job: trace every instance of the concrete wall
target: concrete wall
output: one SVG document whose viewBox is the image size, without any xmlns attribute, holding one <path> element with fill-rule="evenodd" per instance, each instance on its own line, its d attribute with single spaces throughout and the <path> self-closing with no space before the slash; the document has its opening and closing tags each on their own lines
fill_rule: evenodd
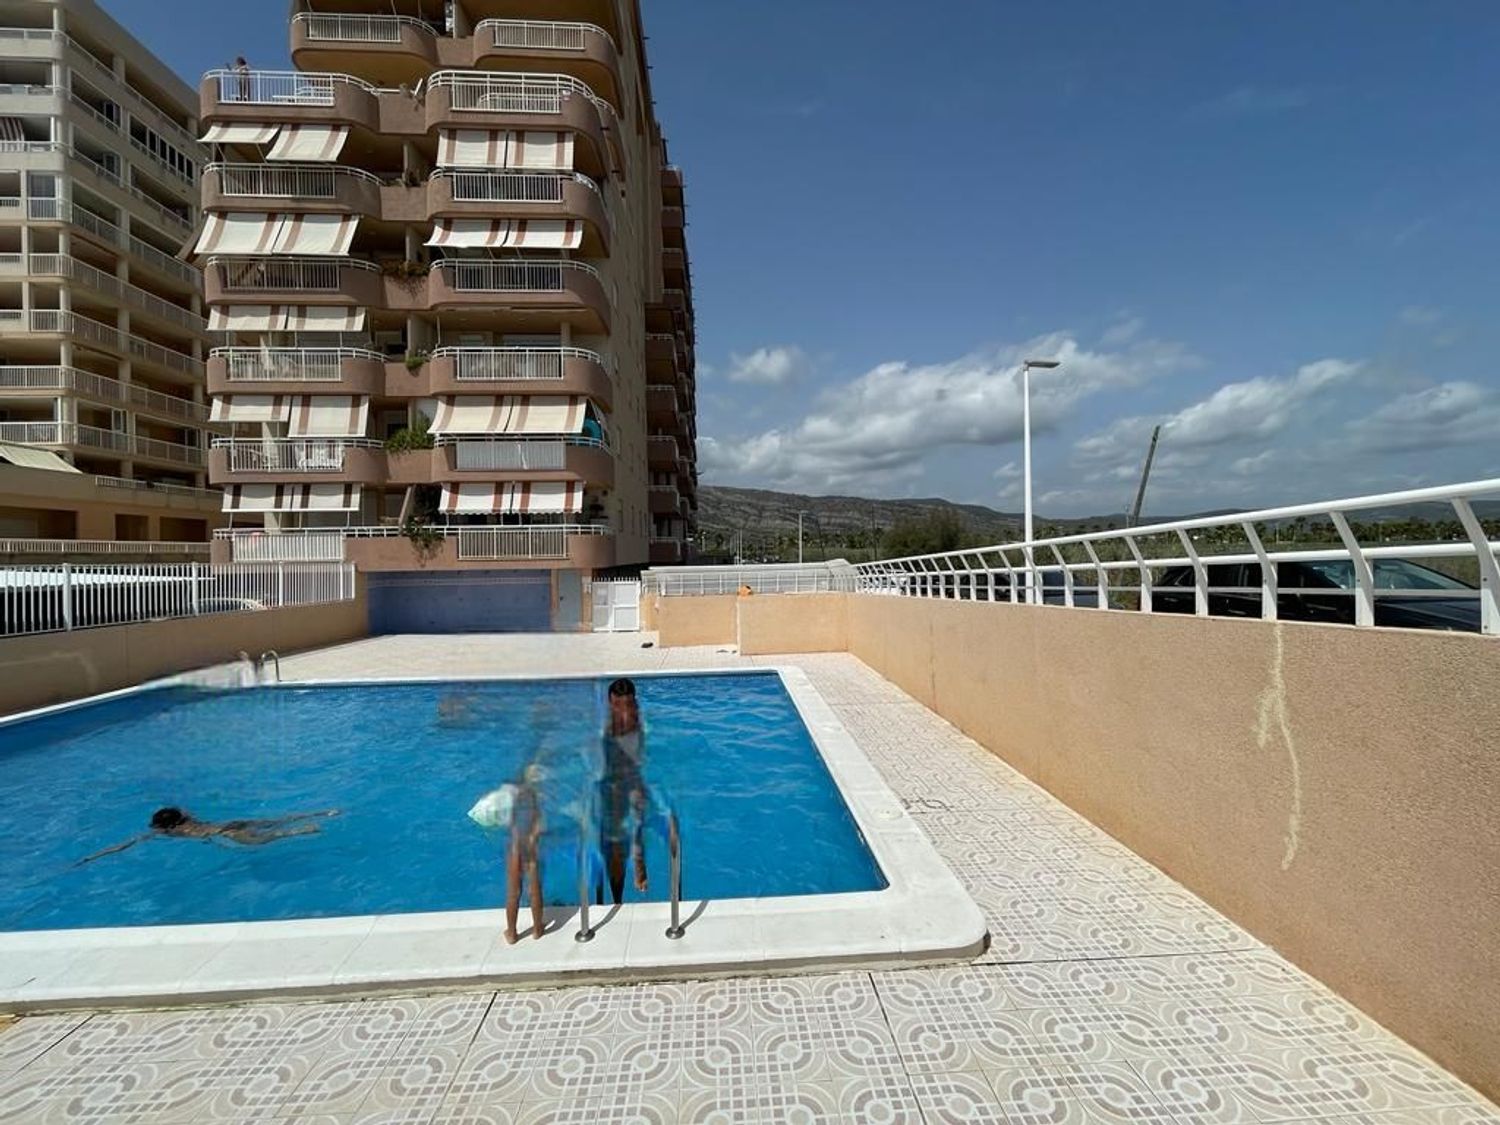
<svg viewBox="0 0 1500 1125">
<path fill-rule="evenodd" d="M 743 651 L 798 651 L 845 636 L 847 650 L 1392 1029 L 1488 1094 L 1500 1097 L 1500 664 L 1500 642 L 1479 636 L 863 596 L 764 597 L 740 619 Z"/>
<path fill-rule="evenodd" d="M 703 645 L 734 645 L 737 637 L 737 595 L 715 595 L 702 597 L 643 597 L 643 602 L 648 600 L 654 603 L 648 612 L 643 613 L 643 617 L 649 617 L 658 634 L 658 642 L 664 647 Z"/>
<path fill-rule="evenodd" d="M 284 656 L 292 652 L 357 639 L 367 634 L 366 605 L 362 584 L 359 597 L 351 602 L 158 621 L 0 640 L 0 716 L 138 684 L 144 681 L 234 659 L 241 649 L 254 657 L 271 648 Z"/>
</svg>

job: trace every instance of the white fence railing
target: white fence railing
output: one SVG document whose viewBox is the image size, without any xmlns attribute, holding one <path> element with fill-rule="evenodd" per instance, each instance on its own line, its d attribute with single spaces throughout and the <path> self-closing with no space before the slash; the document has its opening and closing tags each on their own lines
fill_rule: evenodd
<svg viewBox="0 0 1500 1125">
<path fill-rule="evenodd" d="M 574 96 L 586 98 L 603 114 L 613 115 L 612 108 L 585 83 L 568 75 L 554 74 L 494 73 L 466 71 L 439 71 L 428 80 L 427 90 L 448 90 L 453 110 L 466 111 L 529 114 L 559 114 L 567 100 Z"/>
<path fill-rule="evenodd" d="M 277 473 L 318 473 L 343 471 L 347 452 L 351 448 L 382 449 L 382 443 L 373 439 L 351 438 L 259 438 L 242 439 L 218 438 L 213 441 L 213 448 L 226 450 L 228 472 Z"/>
<path fill-rule="evenodd" d="M 1358 625 L 1419 624 L 1423 602 L 1473 608 L 1472 625 L 1461 611 L 1426 627 L 1468 628 L 1500 636 L 1500 546 L 1473 507 L 1475 499 L 1500 496 L 1500 478 L 1474 482 L 1172 522 L 860 564 L 856 565 L 860 592 L 971 600 L 1046 603 L 1102 609 L 1137 608 L 1143 612 L 1231 613 L 1264 619 L 1315 619 Z M 1349 517 L 1417 504 L 1441 504 L 1451 510 L 1457 537 L 1444 542 L 1393 544 L 1360 542 Z M 1297 520 L 1324 520 L 1340 548 L 1274 550 L 1265 543 L 1273 526 Z M 1471 559 L 1480 580 L 1475 589 L 1430 570 L 1411 571 L 1399 563 L 1419 559 Z M 1206 532 L 1230 532 L 1246 549 L 1211 553 L 1202 548 Z M 1210 581 L 1214 571 L 1246 577 L 1230 586 Z M 1138 603 L 1131 608 L 1116 604 L 1126 592 Z"/>
<path fill-rule="evenodd" d="M 170 302 L 138 286 L 122 281 L 115 276 L 69 255 L 55 254 L 32 254 L 29 258 L 29 269 L 32 274 L 67 277 L 96 292 L 108 294 L 134 308 L 193 332 L 207 332 L 206 319 L 187 308 Z"/>
<path fill-rule="evenodd" d="M 301 24 L 309 41 L 373 43 L 400 43 L 402 28 L 410 28 L 428 36 L 436 35 L 431 25 L 412 17 L 389 15 L 328 14 L 324 13 L 299 12 L 291 19 L 294 25 Z"/>
<path fill-rule="evenodd" d="M 569 437 L 568 438 L 494 439 L 449 438 L 439 440 L 439 446 L 452 446 L 455 451 L 454 469 L 460 471 L 537 470 L 560 470 L 565 468 L 568 447 L 606 448 L 602 442 L 593 438 Z"/>
<path fill-rule="evenodd" d="M 307 291 L 328 293 L 340 291 L 343 270 L 361 270 L 378 273 L 379 266 L 356 259 L 342 258 L 294 258 L 214 256 L 207 261 L 208 268 L 216 270 L 222 288 L 227 292 Z"/>
<path fill-rule="evenodd" d="M 341 563 L 234 565 L 217 567 L 196 562 L 177 564 L 61 564 L 0 567 L 0 636 L 63 631 L 144 621 L 350 601 L 355 597 L 354 567 Z"/>
<path fill-rule="evenodd" d="M 563 559 L 567 557 L 567 540 L 575 536 L 600 536 L 613 534 L 611 528 L 602 524 L 535 524 L 520 526 L 477 526 L 447 527 L 431 524 L 425 530 L 442 538 L 455 537 L 459 560 Z M 274 532 L 238 529 L 218 529 L 214 538 L 231 541 L 234 562 L 343 561 L 348 540 L 401 538 L 408 534 L 400 526 L 384 525 L 371 527 L 296 529 Z"/>
<path fill-rule="evenodd" d="M 213 84 L 216 100 L 221 104 L 243 104 L 281 106 L 335 106 L 337 90 L 347 88 L 359 89 L 369 94 L 377 93 L 376 87 L 345 74 L 249 70 L 245 69 L 218 69 L 210 72 L 204 77 Z"/>
<path fill-rule="evenodd" d="M 470 561 L 492 561 L 546 559 L 566 559 L 568 555 L 568 539 L 573 536 L 611 534 L 607 527 L 586 525 L 552 525 L 521 527 L 464 527 L 456 529 L 458 559 Z"/>
<path fill-rule="evenodd" d="M 344 532 L 340 530 L 307 530 L 291 533 L 269 533 L 261 531 L 235 531 L 221 529 L 215 533 L 216 538 L 230 539 L 233 562 L 344 562 Z"/>
<path fill-rule="evenodd" d="M 560 379 L 564 377 L 566 360 L 572 358 L 593 362 L 609 370 L 603 355 L 590 350 L 570 347 L 511 347 L 487 348 L 442 347 L 432 353 L 432 359 L 453 359 L 455 367 L 455 378 L 459 381 L 488 381 Z"/>
<path fill-rule="evenodd" d="M 602 28 L 591 23 L 497 19 L 484 19 L 475 26 L 475 36 L 489 35 L 493 46 L 500 48 L 577 51 L 584 50 L 590 36 L 597 36 L 615 50 L 613 38 Z"/>
<path fill-rule="evenodd" d="M 826 563 L 757 565 L 753 566 L 680 566 L 647 569 L 642 576 L 645 590 L 666 596 L 691 596 L 733 594 L 746 586 L 756 593 L 805 593 L 854 592 L 858 584 L 853 565 L 836 559 Z"/>
<path fill-rule="evenodd" d="M 434 264 L 444 273 L 454 291 L 485 292 L 559 292 L 565 289 L 567 280 L 573 276 L 588 276 L 600 282 L 600 273 L 593 267 L 581 262 L 550 259 L 477 260 L 462 259 L 445 259 Z"/>
<path fill-rule="evenodd" d="M 78 394 L 114 402 L 131 403 L 149 412 L 196 422 L 207 421 L 208 409 L 202 404 L 75 368 L 59 366 L 9 366 L 0 366 L 0 387 L 29 390 L 67 390 Z"/>
<path fill-rule="evenodd" d="M 0 538 L 0 555 L 38 556 L 77 555 L 168 555 L 172 556 L 195 555 L 208 556 L 210 544 L 200 541 L 96 540 L 68 539 Z"/>
<path fill-rule="evenodd" d="M 338 382 L 341 378 L 341 363 L 345 360 L 361 360 L 383 363 L 384 357 L 379 353 L 368 349 L 349 347 L 314 347 L 306 348 L 284 347 L 219 347 L 210 352 L 211 358 L 225 359 L 227 378 L 229 382 Z"/>
<path fill-rule="evenodd" d="M 459 202 L 534 203 L 559 203 L 563 201 L 565 185 L 569 182 L 578 183 L 603 198 L 597 183 L 588 176 L 574 172 L 463 171 L 451 169 L 438 169 L 432 173 L 432 178 L 449 181 L 453 201 Z"/>
<path fill-rule="evenodd" d="M 200 468 L 206 459 L 201 448 L 142 436 L 130 433 L 71 423 L 54 422 L 0 422 L 0 442 L 23 444 L 78 446 L 161 460 Z"/>
<path fill-rule="evenodd" d="M 340 178 L 364 182 L 376 187 L 381 186 L 379 178 L 361 169 L 339 165 L 224 163 L 208 164 L 204 170 L 205 175 L 217 175 L 218 189 L 225 197 L 244 197 L 331 200 L 336 199 Z"/>
<path fill-rule="evenodd" d="M 202 500 L 212 500 L 216 506 L 223 495 L 220 489 L 199 488 L 168 482 L 145 479 L 122 478 L 100 475 L 94 475 L 92 479 L 100 487 L 176 495 Z"/>
</svg>

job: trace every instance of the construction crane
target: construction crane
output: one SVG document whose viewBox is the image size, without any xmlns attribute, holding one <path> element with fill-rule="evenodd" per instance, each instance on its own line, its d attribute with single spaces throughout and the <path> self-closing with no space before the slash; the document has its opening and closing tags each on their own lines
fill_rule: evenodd
<svg viewBox="0 0 1500 1125">
<path fill-rule="evenodd" d="M 1149 476 L 1161 429 L 1161 425 L 1156 425 L 1153 429 L 1138 488 L 1134 502 L 1126 517 L 1126 526 L 1131 527 L 1137 525 L 1139 519 Z"/>
</svg>

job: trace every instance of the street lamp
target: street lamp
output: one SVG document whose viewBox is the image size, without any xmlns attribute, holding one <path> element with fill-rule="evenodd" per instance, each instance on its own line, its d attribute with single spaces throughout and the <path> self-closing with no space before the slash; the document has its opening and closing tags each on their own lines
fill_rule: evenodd
<svg viewBox="0 0 1500 1125">
<path fill-rule="evenodd" d="M 1053 359 L 1025 359 L 1022 366 L 1023 408 L 1023 481 L 1024 503 L 1024 541 L 1030 543 L 1033 539 L 1031 427 L 1029 392 L 1029 373 L 1032 368 L 1043 370 L 1054 369 L 1060 366 L 1060 361 Z M 1032 568 L 1027 569 L 1027 602 L 1033 604 L 1037 600 L 1032 576 Z"/>
<path fill-rule="evenodd" d="M 797 511 L 798 523 L 798 561 L 799 565 L 803 563 L 803 518 L 806 513 L 805 509 Z"/>
</svg>

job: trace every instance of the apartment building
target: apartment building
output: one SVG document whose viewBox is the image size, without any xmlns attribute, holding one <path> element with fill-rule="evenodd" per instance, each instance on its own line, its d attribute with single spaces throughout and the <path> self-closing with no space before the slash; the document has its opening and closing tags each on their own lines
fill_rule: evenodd
<svg viewBox="0 0 1500 1125">
<path fill-rule="evenodd" d="M 56 465 L 103 479 L 201 490 L 206 485 L 208 410 L 203 377 L 209 330 L 201 304 L 201 274 L 177 256 L 196 226 L 198 171 L 205 151 L 196 139 L 194 92 L 90 0 L 0 0 L 0 444 L 49 452 Z M 107 512 L 110 497 L 131 494 L 125 485 L 105 488 L 89 510 Z M 122 538 L 137 538 L 139 512 L 123 512 Z M 32 500 L 16 501 L 11 508 L 34 510 Z"/>
<path fill-rule="evenodd" d="M 457 571 L 525 571 L 549 588 L 554 605 L 575 606 L 582 580 L 612 568 L 682 560 L 689 547 L 696 508 L 693 309 L 684 231 L 682 172 L 669 166 L 651 98 L 638 0 L 410 0 L 399 16 L 372 0 L 331 0 L 288 21 L 293 72 L 238 67 L 205 76 L 198 109 L 212 158 L 204 172 L 196 260 L 203 266 L 211 329 L 227 334 L 207 364 L 215 419 L 233 428 L 214 442 L 209 469 L 238 528 L 226 546 L 237 559 L 343 558 L 373 573 L 416 573 L 453 583 Z"/>
</svg>

